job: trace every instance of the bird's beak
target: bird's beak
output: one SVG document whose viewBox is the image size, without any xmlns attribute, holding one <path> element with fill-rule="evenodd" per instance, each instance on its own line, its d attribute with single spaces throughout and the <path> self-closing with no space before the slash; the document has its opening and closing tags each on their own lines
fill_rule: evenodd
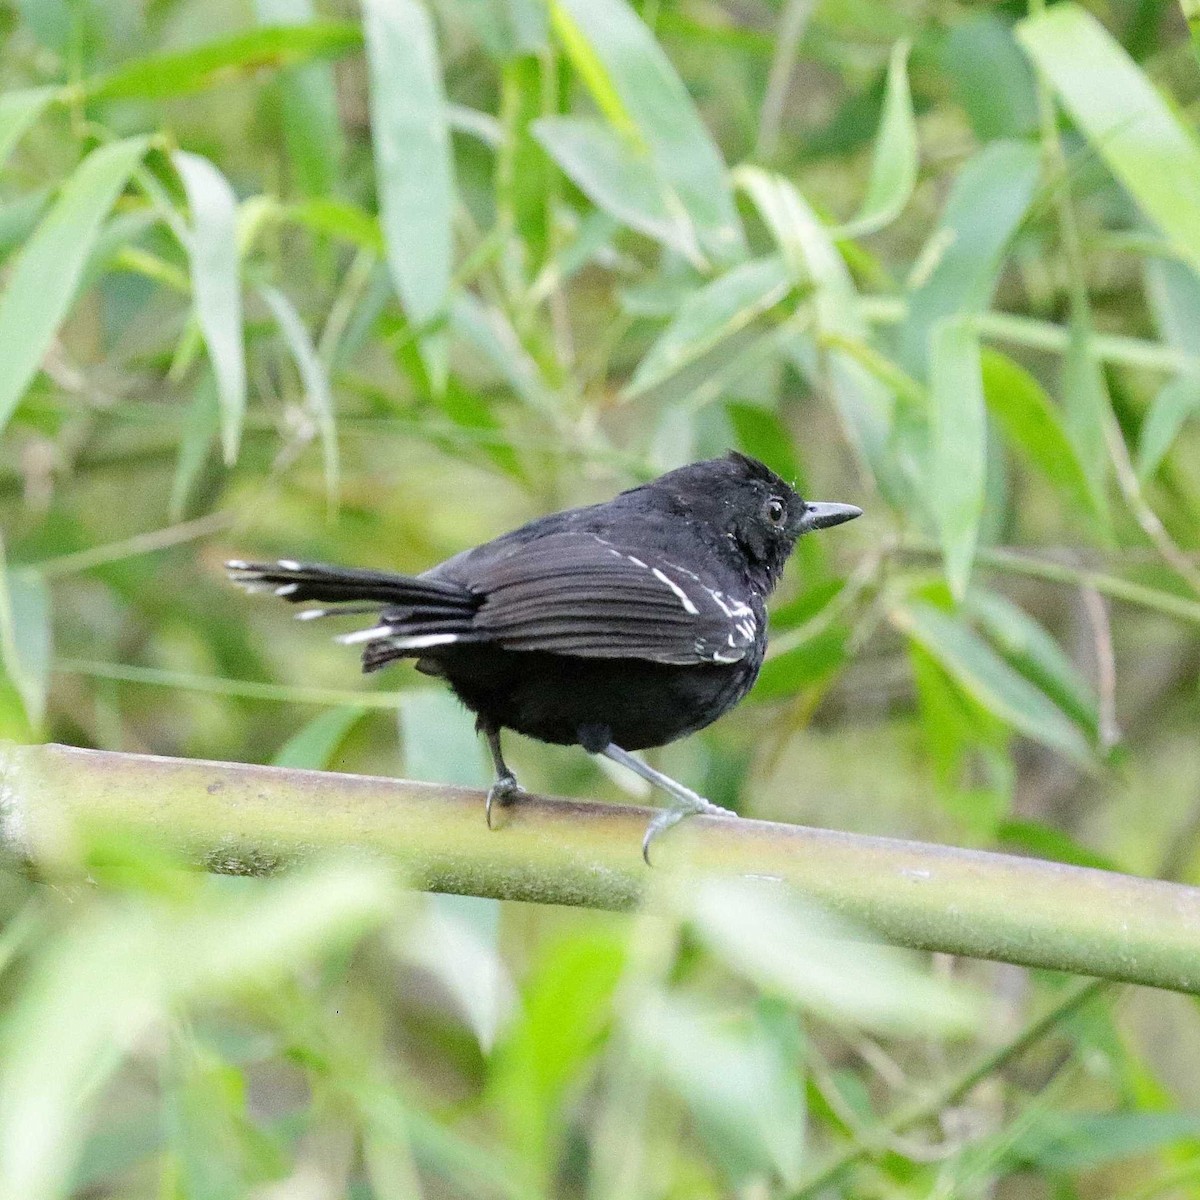
<svg viewBox="0 0 1200 1200">
<path fill-rule="evenodd" d="M 799 530 L 801 534 L 832 527 L 854 519 L 862 515 L 862 509 L 854 505 L 838 503 L 809 501 L 805 505 L 805 510 L 799 524 Z"/>
</svg>

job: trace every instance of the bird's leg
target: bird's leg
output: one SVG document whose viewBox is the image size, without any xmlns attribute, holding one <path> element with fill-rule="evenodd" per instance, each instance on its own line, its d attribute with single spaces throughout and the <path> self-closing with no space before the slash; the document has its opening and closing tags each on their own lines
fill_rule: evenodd
<svg viewBox="0 0 1200 1200">
<path fill-rule="evenodd" d="M 642 848 L 645 861 L 649 865 L 649 851 L 652 841 L 659 835 L 686 817 L 697 814 L 736 817 L 736 813 L 714 804 L 690 789 L 651 767 L 639 758 L 610 742 L 598 752 L 629 769 L 668 794 L 673 802 L 657 814 L 650 823 L 643 838 Z"/>
<path fill-rule="evenodd" d="M 481 717 L 477 719 L 477 730 L 485 736 L 497 776 L 487 795 L 485 811 L 488 828 L 492 828 L 492 810 L 494 802 L 504 806 L 523 792 L 510 768 L 506 764 L 502 754 L 499 729 L 491 722 Z"/>
</svg>

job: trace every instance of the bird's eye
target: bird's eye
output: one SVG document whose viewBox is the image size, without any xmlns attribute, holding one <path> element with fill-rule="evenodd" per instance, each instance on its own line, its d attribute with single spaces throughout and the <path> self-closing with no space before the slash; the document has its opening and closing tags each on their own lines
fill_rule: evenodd
<svg viewBox="0 0 1200 1200">
<path fill-rule="evenodd" d="M 764 510 L 765 517 L 769 523 L 775 526 L 783 525 L 786 515 L 786 507 L 782 500 L 777 497 L 771 497 L 766 503 Z"/>
</svg>

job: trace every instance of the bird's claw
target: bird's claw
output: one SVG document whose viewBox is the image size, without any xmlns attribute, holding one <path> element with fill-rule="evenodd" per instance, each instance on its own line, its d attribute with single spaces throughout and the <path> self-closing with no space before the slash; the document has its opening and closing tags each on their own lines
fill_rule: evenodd
<svg viewBox="0 0 1200 1200">
<path fill-rule="evenodd" d="M 489 830 L 494 829 L 492 818 L 493 805 L 497 804 L 501 806 L 507 805 L 524 792 L 513 775 L 509 773 L 498 777 L 488 792 L 486 800 L 485 811 L 486 820 Z"/>
<path fill-rule="evenodd" d="M 648 825 L 642 843 L 642 855 L 647 866 L 651 866 L 650 855 L 650 848 L 653 841 L 664 832 L 688 817 L 696 815 L 716 816 L 737 818 L 738 813 L 717 805 L 698 795 L 692 793 L 690 799 L 682 799 L 658 812 Z"/>
</svg>

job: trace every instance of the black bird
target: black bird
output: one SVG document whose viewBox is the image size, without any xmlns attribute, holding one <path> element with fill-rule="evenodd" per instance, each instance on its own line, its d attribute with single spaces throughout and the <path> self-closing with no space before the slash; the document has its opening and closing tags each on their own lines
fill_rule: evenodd
<svg viewBox="0 0 1200 1200">
<path fill-rule="evenodd" d="M 419 671 L 444 678 L 476 719 L 488 743 L 497 774 L 486 803 L 489 827 L 493 802 L 507 802 L 521 792 L 501 753 L 500 730 L 508 728 L 544 742 L 575 745 L 620 763 L 667 792 L 674 802 L 650 823 L 642 844 L 645 857 L 654 836 L 691 813 L 733 815 L 635 758 L 629 751 L 660 746 L 707 726 L 744 698 L 759 672 L 766 648 L 766 602 L 801 534 L 849 521 L 862 513 L 855 505 L 805 501 L 776 474 L 754 459 L 733 450 L 726 457 L 689 464 L 602 503 L 545 516 L 414 576 L 282 560 L 272 563 L 228 562 L 231 578 L 251 591 L 269 590 L 293 603 L 316 601 L 337 606 L 300 611 L 298 619 L 372 612 L 375 624 L 338 639 L 362 646 L 363 671 L 372 672 L 394 659 L 413 658 Z"/>
</svg>

